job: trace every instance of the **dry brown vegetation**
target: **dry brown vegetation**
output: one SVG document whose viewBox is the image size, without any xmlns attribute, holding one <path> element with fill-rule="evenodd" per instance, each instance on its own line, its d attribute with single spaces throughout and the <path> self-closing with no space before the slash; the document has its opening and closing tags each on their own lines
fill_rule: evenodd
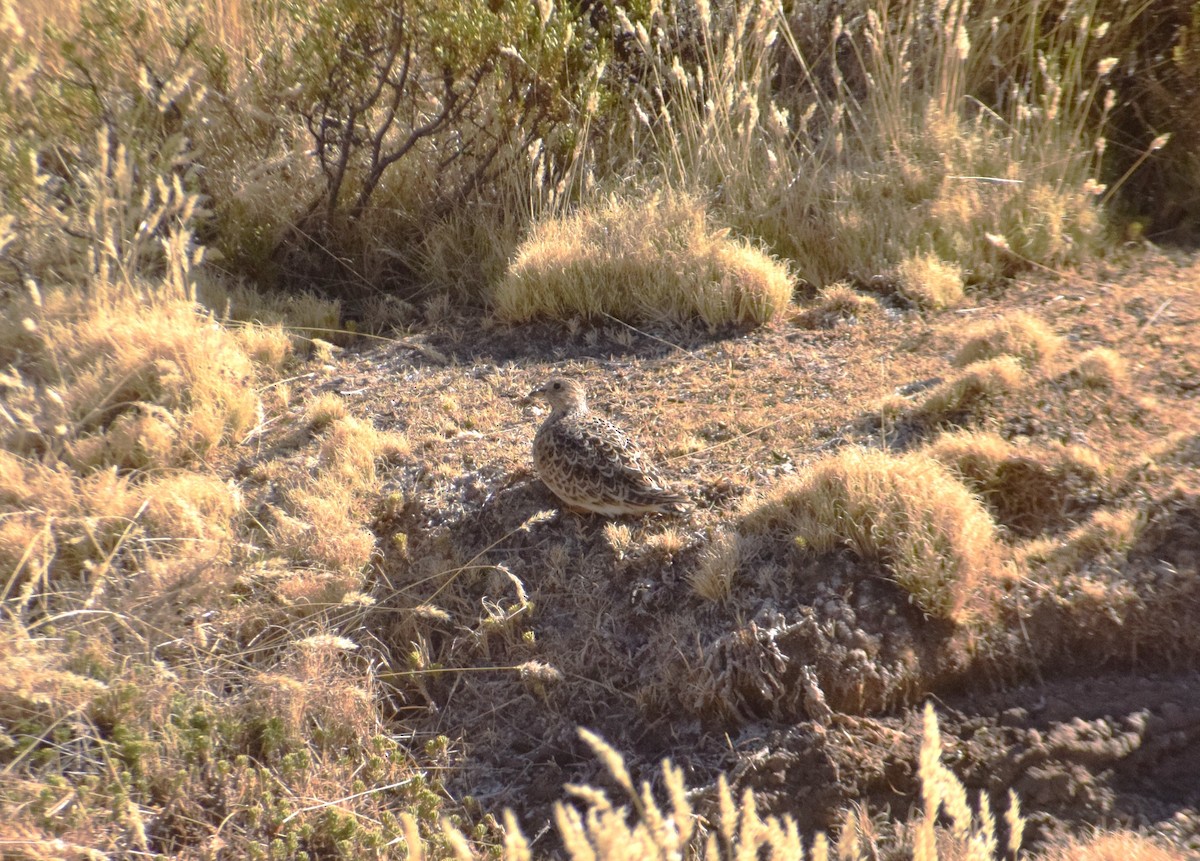
<svg viewBox="0 0 1200 861">
<path fill-rule="evenodd" d="M 966 487 L 928 458 L 916 452 L 895 457 L 882 452 L 852 448 L 819 463 L 794 482 L 781 482 L 767 499 L 752 508 L 738 528 L 749 535 L 781 531 L 784 539 L 825 554 L 845 545 L 865 560 L 883 560 L 899 585 L 928 616 L 959 622 L 968 620 L 972 604 L 986 597 L 991 588 L 987 581 L 1001 576 L 994 522 Z"/>
<path fill-rule="evenodd" d="M 1031 368 L 1051 361 L 1062 347 L 1062 339 L 1036 318 L 1024 312 L 1016 312 L 1000 318 L 972 325 L 964 334 L 964 341 L 952 361 L 956 367 L 963 367 L 978 362 L 1002 356 L 1015 356 Z"/>
<path fill-rule="evenodd" d="M 926 3 L 679 3 L 225 2 L 0 2 L 0 856 L 7 858 L 947 858 L 1171 858 L 1199 852 L 1200 650 L 1200 263 L 1145 244 L 1145 234 L 1196 226 L 1194 3 Z M 553 372 L 579 377 L 597 409 L 627 425 L 695 505 L 677 516 L 607 521 L 564 512 L 529 470 L 529 444 L 542 412 L 522 396 Z"/>
<path fill-rule="evenodd" d="M 613 317 L 632 322 L 702 320 L 713 329 L 726 324 L 757 325 L 778 317 L 789 305 L 794 285 L 787 267 L 744 240 L 729 237 L 729 230 L 710 227 L 704 206 L 696 198 L 655 196 L 647 200 L 610 200 L 594 210 L 581 210 L 566 218 L 546 220 L 532 228 L 496 291 L 495 301 L 499 314 L 508 321 L 523 322 L 538 318 L 555 319 Z"/>
</svg>

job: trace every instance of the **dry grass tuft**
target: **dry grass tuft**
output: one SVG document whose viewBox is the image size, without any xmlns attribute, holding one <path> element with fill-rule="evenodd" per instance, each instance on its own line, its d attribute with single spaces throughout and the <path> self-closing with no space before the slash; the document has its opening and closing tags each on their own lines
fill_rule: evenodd
<svg viewBox="0 0 1200 861">
<path fill-rule="evenodd" d="M 667 527 L 648 536 L 645 540 L 644 545 L 647 550 L 666 560 L 672 559 L 681 553 L 688 546 L 688 536 L 682 531 L 675 527 Z"/>
<path fill-rule="evenodd" d="M 375 693 L 370 686 L 370 679 L 353 668 L 348 657 L 358 647 L 351 640 L 328 634 L 317 634 L 293 641 L 272 672 L 258 674 L 247 685 L 244 698 L 246 716 L 252 724 L 278 721 L 285 736 L 297 743 L 306 738 L 313 738 L 323 747 L 338 748 L 359 738 L 369 737 L 376 728 L 377 715 L 372 700 Z"/>
<path fill-rule="evenodd" d="M 236 486 L 211 475 L 191 472 L 181 472 L 152 480 L 140 488 L 145 498 L 145 508 L 142 521 L 153 534 L 183 543 L 206 542 L 228 543 L 233 537 L 236 517 L 243 509 L 243 500 Z"/>
<path fill-rule="evenodd" d="M 70 460 L 82 468 L 149 468 L 177 466 L 202 460 L 222 442 L 239 439 L 257 420 L 259 403 L 254 386 L 254 365 L 234 335 L 184 301 L 166 301 L 147 305 L 130 299 L 72 314 L 46 310 L 33 328 L 33 342 L 0 344 L 0 352 L 13 349 L 18 373 L 11 374 L 7 402 L 21 421 L 2 435 L 6 447 L 25 452 L 65 447 Z"/>
<path fill-rule="evenodd" d="M 348 408 L 344 400 L 334 392 L 325 392 L 311 399 L 305 406 L 305 420 L 311 430 L 317 431 L 323 429 L 336 421 L 348 416 Z"/>
<path fill-rule="evenodd" d="M 974 363 L 1002 356 L 1014 356 L 1021 360 L 1025 366 L 1030 368 L 1044 365 L 1056 355 L 1062 347 L 1063 339 L 1052 331 L 1046 324 L 1026 312 L 1017 311 L 992 320 L 977 323 L 967 328 L 963 335 L 963 342 L 953 360 L 954 366 L 961 368 Z"/>
<path fill-rule="evenodd" d="M 320 445 L 319 458 L 323 478 L 363 494 L 376 484 L 376 464 L 378 460 L 405 456 L 411 453 L 407 439 L 399 433 L 378 431 L 368 422 L 347 415 L 333 422 Z"/>
<path fill-rule="evenodd" d="M 1159 463 L 1184 465 L 1195 467 L 1200 467 L 1200 434 L 1176 431 L 1151 447 L 1146 453 L 1149 460 Z"/>
<path fill-rule="evenodd" d="M 863 558 L 880 560 L 890 568 L 898 585 L 909 593 L 926 614 L 958 622 L 968 622 L 980 608 L 978 601 L 988 592 L 988 582 L 1000 573 L 1001 553 L 993 520 L 978 500 L 937 461 L 918 453 L 895 456 L 872 450 L 848 449 L 815 465 L 806 476 L 783 484 L 744 516 L 741 529 L 749 534 L 780 531 L 819 553 L 846 544 Z"/>
<path fill-rule="evenodd" d="M 271 535 L 273 545 L 298 563 L 311 562 L 325 569 L 282 585 L 289 592 L 284 596 L 290 603 L 329 604 L 339 602 L 343 596 L 361 585 L 360 573 L 369 561 L 375 546 L 375 537 L 348 513 L 356 501 L 353 494 L 330 483 L 311 487 L 301 487 L 286 491 L 285 510 L 274 513 Z"/>
<path fill-rule="evenodd" d="M 226 582 L 244 508 L 240 492 L 232 485 L 212 475 L 183 470 L 139 481 L 110 469 L 79 476 L 62 467 L 52 468 L 4 453 L 0 457 L 0 566 L 7 572 L 0 588 L 7 597 L 37 587 L 48 601 L 60 593 L 83 587 L 99 596 L 127 566 L 133 565 L 142 575 L 124 587 L 124 597 L 143 596 L 141 614 L 148 618 L 150 605 L 204 600 L 203 591 Z"/>
<path fill-rule="evenodd" d="M 1074 510 L 1083 506 L 1082 500 L 1106 486 L 1109 471 L 1095 453 L 1082 447 L 1057 444 L 1031 448 L 1017 447 L 995 434 L 964 430 L 942 435 L 923 451 L 929 456 L 948 467 L 974 492 L 979 495 L 1001 524 L 1022 536 L 1031 536 L 1068 523 Z"/>
<path fill-rule="evenodd" d="M 0 661 L 6 669 L 0 676 L 0 723 L 12 728 L 19 722 L 29 722 L 34 714 L 49 722 L 71 719 L 108 687 L 102 682 L 69 669 L 70 657 L 52 645 L 34 638 L 13 620 L 7 619 L 0 624 Z M 0 745 L 14 742 L 5 732 L 0 731 Z"/>
<path fill-rule="evenodd" d="M 961 430 L 943 434 L 924 450 L 926 454 L 953 470 L 961 479 L 976 488 L 992 480 L 999 465 L 1012 455 L 1015 446 L 995 433 L 966 430 Z"/>
<path fill-rule="evenodd" d="M 896 275 L 899 292 L 923 310 L 938 310 L 958 304 L 964 298 L 964 288 L 962 272 L 958 266 L 940 259 L 935 253 L 908 255 L 897 267 Z"/>
<path fill-rule="evenodd" d="M 208 279 L 198 286 L 199 299 L 224 321 L 242 321 L 251 327 L 272 330 L 286 326 L 287 330 L 307 338 L 319 335 L 341 342 L 348 340 L 352 335 L 342 327 L 342 309 L 339 301 L 321 298 L 306 292 L 261 292 L 241 284 L 232 284 L 224 280 Z"/>
<path fill-rule="evenodd" d="M 382 459 L 406 456 L 410 451 L 407 439 L 399 434 L 378 431 L 367 422 L 348 415 L 333 418 L 319 444 L 316 473 L 302 478 L 284 491 L 284 506 L 273 511 L 272 539 L 275 547 L 297 562 L 317 562 L 321 569 L 287 584 L 286 600 L 295 605 L 337 604 L 348 593 L 361 587 L 361 574 L 375 550 L 375 536 L 363 525 L 367 518 L 363 502 L 377 482 L 376 462 Z M 335 396 L 321 395 L 314 399 L 305 415 L 324 416 L 346 408 L 343 402 Z"/>
<path fill-rule="evenodd" d="M 473 337 L 455 300 L 493 290 L 508 319 L 598 317 L 756 325 L 788 312 L 794 270 L 824 289 L 814 309 L 823 325 L 874 313 L 874 302 L 843 286 L 900 267 L 900 291 L 926 310 L 959 302 L 964 284 L 1084 260 L 1100 241 L 1100 159 L 1106 130 L 1109 78 L 1090 71 L 1120 30 L 1141 30 L 1143 4 L 1008 4 L 995 17 L 967 2 L 816 4 L 605 4 L 612 16 L 588 16 L 587 4 L 476 4 L 467 24 L 457 3 L 421 4 L 421 21 L 371 20 L 369 4 L 191 3 L 37 0 L 0 3 L 0 478 L 0 748 L 9 852 L 39 857 L 393 857 L 431 858 L 536 854 L 511 819 L 502 839 L 475 801 L 455 798 L 439 774 L 469 779 L 478 742 L 505 760 L 503 731 L 558 733 L 557 718 L 602 713 L 581 691 L 623 705 L 634 684 L 622 617 L 564 657 L 554 622 L 532 602 L 575 611 L 626 601 L 625 586 L 658 580 L 648 599 L 672 594 L 669 569 L 699 553 L 691 586 L 716 606 L 678 607 L 651 628 L 677 629 L 684 664 L 716 620 L 767 604 L 747 584 L 788 591 L 782 551 L 759 568 L 755 537 L 730 529 L 713 472 L 756 493 L 775 471 L 728 455 L 760 432 L 739 397 L 701 401 L 702 380 L 681 378 L 696 424 L 660 442 L 715 492 L 683 525 L 604 529 L 618 567 L 587 530 L 535 515 L 509 533 L 526 502 L 504 403 L 479 410 L 471 392 L 415 397 L 398 417 L 421 442 L 421 461 L 381 477 L 380 460 L 411 456 L 406 438 L 379 432 L 334 396 L 309 404 L 297 433 L 274 408 L 345 368 L 275 384 L 265 405 L 257 386 L 283 377 L 300 342 L 326 363 L 348 339 L 337 303 L 213 284 L 191 220 L 222 250 L 230 282 L 413 287 L 413 305 L 382 296 L 355 309 L 374 326 L 424 317 L 447 340 Z M 842 543 L 882 561 L 927 614 L 969 621 L 1002 552 L 983 508 L 927 456 L 847 452 L 776 492 L 775 550 Z M 801 857 L 853 859 L 894 855 L 848 825 L 836 849 L 720 785 L 711 808 L 696 810 L 678 769 L 638 787 L 613 748 L 589 738 L 625 799 L 584 787 L 557 813 L 565 858 Z M 1147 506 L 1133 477 L 1123 509 L 1103 509 L 1056 541 L 1020 547 L 1040 577 L 1075 575 L 1081 620 L 1116 618 L 1143 595 L 1091 563 L 1099 554 L 1146 548 Z M 914 857 L 1016 857 L 1022 829 L 1015 798 L 1008 807 L 1012 848 L 999 846 L 987 800 L 969 809 L 962 786 L 943 765 L 931 711 L 920 764 L 927 814 L 913 829 Z M 997 511 L 1036 504 L 1064 469 L 1093 490 L 1105 473 L 1083 453 L 1053 447 L 1004 451 L 988 440 L 941 451 Z M 838 427 L 864 384 L 855 361 L 877 345 L 854 337 L 810 338 L 847 366 L 845 382 L 759 406 L 799 416 L 791 425 L 762 426 L 763 445 L 797 427 Z M 1036 362 L 1007 342 L 952 381 L 927 413 L 941 422 L 1022 385 Z M 393 23 L 418 42 L 405 78 L 417 88 L 386 135 L 370 131 L 387 107 L 354 108 L 378 81 L 369 41 Z M 370 141 L 389 149 L 437 111 L 442 84 L 461 96 L 441 132 L 395 160 L 363 216 L 345 211 L 371 170 Z M 757 351 L 726 340 L 682 372 L 717 374 L 754 395 Z M 1096 390 L 1128 386 L 1120 356 L 1082 356 L 1073 377 Z M 393 603 L 377 616 L 403 620 L 398 642 L 366 615 L 368 581 Z M 1199 458 L 1193 435 L 1157 464 L 1164 484 Z M 525 358 L 488 368 L 489 387 L 505 391 L 539 344 L 512 344 Z M 674 190 L 641 205 L 596 197 L 616 185 Z M 379 553 L 394 549 L 409 576 L 368 578 Z M 1152 318 L 1160 335 L 1190 312 L 1178 299 Z M 1143 367 L 1147 350 L 1118 339 L 1130 326 L 1098 327 Z M 510 99 L 524 67 L 538 78 L 538 99 Z M 1147 66 L 1122 50 L 1113 88 Z M 637 743 L 688 745 L 688 728 Z M 1132 440 L 1155 434 L 1160 417 L 1148 409 Z M 382 477 L 395 489 L 381 514 L 372 503 Z M 1168 518 L 1156 543 L 1192 533 Z M 487 724 L 459 720 L 475 703 L 487 710 Z M 462 62 L 484 61 L 488 75 L 474 80 Z M 660 639 L 635 654 L 653 667 Z M 1186 43 L 1164 68 L 1187 68 Z M 340 149 L 349 173 L 331 185 Z M 1109 440 L 1100 415 L 1088 438 Z M 1188 617 L 1163 612 L 1162 631 Z M 544 707 L 531 723 L 523 699 Z M 545 804 L 543 788 L 518 803 Z"/>
<path fill-rule="evenodd" d="M 941 761 L 940 732 L 932 703 L 926 702 L 924 713 L 924 728 L 918 766 L 923 804 L 923 814 L 910 827 L 914 859 L 1018 857 L 1026 824 L 1016 794 L 1010 790 L 1005 817 L 1008 827 L 1008 839 L 1002 842 L 997 831 L 992 799 L 984 793 L 978 799 L 978 811 L 970 804 L 966 787 Z M 939 828 L 938 821 L 947 823 Z"/>
<path fill-rule="evenodd" d="M 1052 848 L 1038 855 L 1039 861 L 1178 861 L 1180 857 L 1178 850 L 1167 846 L 1150 837 L 1130 832 L 1117 831 L 1099 834 L 1085 839 L 1074 838 L 1063 844 Z"/>
<path fill-rule="evenodd" d="M 821 289 L 818 293 L 815 303 L 804 311 L 791 319 L 795 324 L 805 328 L 829 328 L 843 321 L 858 321 L 878 313 L 879 303 L 874 297 L 860 293 L 846 282 L 837 282 Z"/>
<path fill-rule="evenodd" d="M 603 531 L 606 541 L 616 557 L 621 559 L 633 546 L 633 536 L 630 525 L 609 521 L 604 526 Z"/>
<path fill-rule="evenodd" d="M 1084 353 L 1078 357 L 1066 374 L 1066 378 L 1085 388 L 1115 391 L 1127 389 L 1129 379 L 1128 362 L 1117 352 L 1108 348 L 1095 348 Z"/>
<path fill-rule="evenodd" d="M 712 328 L 727 324 L 758 325 L 777 317 L 790 303 L 794 284 L 786 266 L 745 241 L 729 237 L 729 230 L 713 228 L 701 200 L 685 195 L 659 195 L 640 202 L 613 198 L 596 207 L 582 209 L 570 217 L 544 220 L 532 229 L 493 297 L 500 317 L 514 322 L 542 317 L 552 319 L 612 317 L 629 321 L 682 321 L 698 318 Z"/>
<path fill-rule="evenodd" d="M 295 351 L 295 342 L 292 336 L 288 334 L 280 324 L 266 325 L 251 323 L 234 330 L 245 351 L 258 367 L 264 371 L 281 372 L 294 355 Z"/>
<path fill-rule="evenodd" d="M 705 600 L 715 602 L 725 601 L 730 595 L 733 581 L 740 563 L 741 551 L 739 539 L 735 532 L 722 531 L 715 536 L 702 552 L 695 570 L 689 576 L 688 581 L 694 593 Z"/>
<path fill-rule="evenodd" d="M 995 399 L 1025 386 L 1030 380 L 1019 360 L 1012 356 L 1001 356 L 975 363 L 933 389 L 915 412 L 919 416 L 932 423 L 953 423 Z"/>
<path fill-rule="evenodd" d="M 1134 507 L 1098 509 L 1082 523 L 1062 536 L 1035 539 L 1022 546 L 1019 551 L 1020 559 L 1025 566 L 1038 570 L 1046 577 L 1053 579 L 1081 569 L 1089 562 L 1104 555 L 1124 553 L 1133 546 L 1145 529 L 1147 521 L 1146 513 Z"/>
</svg>

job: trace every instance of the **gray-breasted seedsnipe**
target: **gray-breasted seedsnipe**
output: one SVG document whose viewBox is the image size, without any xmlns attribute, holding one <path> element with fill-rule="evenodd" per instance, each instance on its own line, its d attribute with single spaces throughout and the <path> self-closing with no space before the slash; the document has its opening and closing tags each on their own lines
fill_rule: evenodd
<svg viewBox="0 0 1200 861">
<path fill-rule="evenodd" d="M 585 392 L 581 385 L 569 378 L 555 377 L 530 393 L 530 397 L 541 397 L 548 401 L 552 409 L 536 434 L 533 445 L 534 464 L 539 477 L 569 507 L 609 516 L 684 510 L 688 498 L 665 488 L 645 453 L 619 428 L 604 418 L 589 412 Z"/>
</svg>

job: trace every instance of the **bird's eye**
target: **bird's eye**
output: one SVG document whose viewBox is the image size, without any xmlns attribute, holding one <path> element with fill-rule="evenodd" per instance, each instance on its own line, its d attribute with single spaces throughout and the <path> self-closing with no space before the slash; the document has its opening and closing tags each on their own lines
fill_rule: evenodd
<svg viewBox="0 0 1200 861">
<path fill-rule="evenodd" d="M 557 391 L 562 389 L 562 385 L 560 382 L 555 382 L 553 385 L 553 389 Z"/>
</svg>

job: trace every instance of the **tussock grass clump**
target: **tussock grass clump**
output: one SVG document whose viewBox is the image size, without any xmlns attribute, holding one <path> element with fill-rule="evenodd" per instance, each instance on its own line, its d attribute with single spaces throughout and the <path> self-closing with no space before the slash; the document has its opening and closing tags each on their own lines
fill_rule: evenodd
<svg viewBox="0 0 1200 861">
<path fill-rule="evenodd" d="M 321 444 L 319 452 L 319 463 L 323 476 L 359 493 L 364 493 L 376 484 L 376 464 L 377 460 L 407 455 L 410 451 L 409 443 L 402 434 L 378 431 L 369 422 L 347 415 L 333 422 Z"/>
<path fill-rule="evenodd" d="M 948 467 L 974 492 L 979 495 L 1000 523 L 1020 535 L 1031 536 L 1069 522 L 1072 512 L 1087 508 L 1086 498 L 1105 485 L 1109 472 L 1097 454 L 1082 447 L 1058 444 L 1033 448 L 1018 447 L 995 434 L 971 431 L 961 431 L 942 435 L 924 450 L 929 456 Z"/>
<path fill-rule="evenodd" d="M 953 470 L 959 477 L 976 488 L 993 479 L 998 465 L 1011 456 L 1014 450 L 1014 445 L 997 434 L 967 430 L 962 430 L 943 434 L 924 450 L 926 454 Z"/>
<path fill-rule="evenodd" d="M 292 745 L 301 746 L 307 737 L 317 741 L 321 748 L 335 749 L 361 738 L 369 738 L 375 728 L 377 717 L 372 701 L 372 677 L 354 670 L 347 657 L 359 648 L 352 640 L 325 631 L 292 641 L 271 672 L 257 673 L 246 686 L 244 708 L 247 719 L 256 724 L 275 723 L 275 729 Z"/>
<path fill-rule="evenodd" d="M 320 568 L 283 586 L 288 591 L 287 600 L 299 604 L 338 603 L 346 593 L 361 587 L 361 574 L 375 549 L 375 537 L 363 524 L 367 520 L 364 501 L 376 482 L 376 464 L 379 459 L 407 455 L 410 444 L 402 435 L 378 431 L 367 422 L 346 414 L 332 419 L 320 443 L 315 474 L 303 478 L 284 491 L 284 506 L 274 511 L 271 535 L 275 547 L 297 562 L 316 561 Z M 328 396 L 323 395 L 313 400 L 329 404 Z"/>
<path fill-rule="evenodd" d="M 7 397 L 23 420 L 16 429 L 9 425 L 1 437 L 6 446 L 22 452 L 64 447 L 70 460 L 83 468 L 136 468 L 177 466 L 201 460 L 223 441 L 236 440 L 257 422 L 259 403 L 254 386 L 254 365 L 236 336 L 184 301 L 142 302 L 122 300 L 70 313 L 49 305 L 31 325 L 35 340 L 1 346 L 19 363 Z"/>
<path fill-rule="evenodd" d="M 1090 350 L 1079 356 L 1065 374 L 1065 379 L 1085 388 L 1102 390 L 1119 391 L 1127 387 L 1129 379 L 1128 362 L 1115 350 L 1101 347 Z"/>
<path fill-rule="evenodd" d="M 851 448 L 816 464 L 806 476 L 783 484 L 744 516 L 741 531 L 751 533 L 783 531 L 805 546 L 822 553 L 846 544 L 863 558 L 882 560 L 892 571 L 896 581 L 928 615 L 957 622 L 968 622 L 979 608 L 977 602 L 1000 571 L 1001 553 L 993 520 L 975 496 L 938 462 L 918 452 L 895 457 L 879 451 Z"/>
<path fill-rule="evenodd" d="M 349 412 L 348 407 L 343 398 L 332 392 L 324 392 L 309 400 L 304 409 L 305 420 L 310 429 L 315 431 L 324 429 L 336 421 L 346 418 Z"/>
<path fill-rule="evenodd" d="M 60 465 L 55 468 L 0 452 L 0 567 L 7 573 L 0 585 L 11 596 L 13 587 L 20 584 L 49 593 L 83 584 L 95 589 L 103 588 L 107 577 L 133 564 L 146 574 L 137 589 L 173 589 L 188 580 L 200 586 L 223 581 L 245 504 L 234 486 L 211 475 L 185 471 L 160 475 L 143 482 L 109 469 L 79 475 Z M 193 564 L 196 559 L 209 562 L 197 569 Z"/>
<path fill-rule="evenodd" d="M 203 541 L 227 542 L 233 539 L 235 518 L 243 509 L 243 500 L 236 486 L 211 475 L 192 472 L 182 472 L 157 478 L 140 486 L 139 490 L 144 496 L 143 522 L 154 534 L 185 545 Z"/>
<path fill-rule="evenodd" d="M 1200 467 L 1200 434 L 1183 432 L 1175 432 L 1151 447 L 1147 454 L 1149 459 L 1157 463 L 1170 463 L 1195 467 Z"/>
<path fill-rule="evenodd" d="M 818 328 L 831 327 L 842 321 L 856 321 L 877 313 L 879 308 L 879 303 L 874 297 L 858 292 L 846 282 L 836 282 L 820 289 L 814 303 L 804 311 L 793 318 L 793 323 L 806 328 Z"/>
<path fill-rule="evenodd" d="M 11 595 L 15 585 L 48 589 L 53 582 L 76 584 L 92 574 L 102 576 L 112 555 L 129 540 L 142 534 L 135 519 L 144 501 L 130 485 L 129 478 L 109 469 L 81 477 L 62 467 L 57 469 L 7 453 L 0 453 L 0 514 L 0 566 L 5 572 L 6 595 Z"/>
<path fill-rule="evenodd" d="M 307 337 L 320 335 L 329 338 L 350 337 L 342 328 L 342 307 L 339 300 L 319 297 L 308 292 L 260 292 L 240 283 L 232 283 L 217 279 L 206 279 L 197 286 L 198 299 L 224 321 L 238 321 L 268 328 L 286 325 L 289 331 Z"/>
<path fill-rule="evenodd" d="M 702 201 L 694 196 L 659 194 L 647 200 L 611 199 L 601 205 L 585 208 L 568 217 L 546 219 L 535 226 L 517 254 L 493 297 L 500 316 L 511 321 L 581 317 L 588 319 L 608 315 L 627 321 L 682 321 L 698 318 L 712 328 L 727 324 L 758 325 L 777 317 L 789 304 L 794 286 L 787 267 L 746 241 L 730 237 L 728 230 L 712 227 Z"/>
<path fill-rule="evenodd" d="M 620 34 L 645 70 L 644 83 L 620 102 L 629 105 L 619 139 L 633 142 L 641 162 L 672 189 L 721 191 L 715 202 L 726 222 L 762 239 L 793 261 L 799 277 L 815 285 L 852 277 L 864 281 L 902 265 L 912 301 L 932 309 L 959 301 L 964 275 L 973 283 L 992 281 L 1028 265 L 1058 266 L 1085 257 L 1103 237 L 1096 192 L 1101 129 L 1109 113 L 1103 81 L 1083 55 L 1096 43 L 1088 12 L 1074 7 L 1057 17 L 1030 13 L 1002 3 L 983 8 L 932 3 L 866 4 L 852 17 L 823 5 L 781 16 L 770 2 L 704 6 L 695 14 L 669 5 L 620 23 Z M 996 54 L 995 21 L 1017 21 L 1004 35 L 1014 43 Z M 829 62 L 829 44 L 843 45 L 844 61 Z"/>
<path fill-rule="evenodd" d="M 960 368 L 977 362 L 1002 356 L 1015 356 L 1030 368 L 1043 365 L 1052 360 L 1062 347 L 1063 339 L 1055 333 L 1044 323 L 1026 312 L 1016 311 L 993 320 L 979 322 L 970 326 L 963 334 L 963 341 L 953 359 L 954 366 Z"/>
<path fill-rule="evenodd" d="M 996 358 L 974 363 L 955 376 L 938 385 L 915 410 L 917 415 L 932 423 L 955 422 L 996 398 L 1024 387 L 1030 379 L 1019 360 L 1012 356 L 1001 356 Z"/>
<path fill-rule="evenodd" d="M 237 338 L 248 355 L 261 371 L 280 373 L 295 353 L 295 340 L 286 332 L 281 324 L 266 325 L 251 323 L 234 330 Z"/>
<path fill-rule="evenodd" d="M 688 578 L 689 584 L 695 594 L 707 601 L 720 602 L 729 597 L 741 557 L 741 546 L 735 533 L 722 531 L 706 546 L 699 559 L 697 568 Z"/>
<path fill-rule="evenodd" d="M 68 719 L 107 689 L 107 685 L 98 679 L 71 670 L 69 656 L 50 645 L 35 638 L 11 619 L 6 619 L 0 626 L 0 659 L 6 671 L 0 675 L 0 722 L 9 728 L 28 723 L 36 716 L 48 723 Z M 0 745 L 8 747 L 17 743 L 8 733 L 0 730 Z"/>
<path fill-rule="evenodd" d="M 938 310 L 958 304 L 964 298 L 964 289 L 962 271 L 956 264 L 946 262 L 933 253 L 906 256 L 897 267 L 896 277 L 899 293 L 924 310 Z"/>
<path fill-rule="evenodd" d="M 1148 522 L 1145 512 L 1132 507 L 1098 509 L 1084 522 L 1070 530 L 1065 536 L 1034 539 L 1020 548 L 1020 558 L 1026 566 L 1039 571 L 1047 578 L 1061 577 L 1081 568 L 1088 562 L 1104 555 L 1123 554 L 1133 546 L 1144 531 Z"/>
</svg>

